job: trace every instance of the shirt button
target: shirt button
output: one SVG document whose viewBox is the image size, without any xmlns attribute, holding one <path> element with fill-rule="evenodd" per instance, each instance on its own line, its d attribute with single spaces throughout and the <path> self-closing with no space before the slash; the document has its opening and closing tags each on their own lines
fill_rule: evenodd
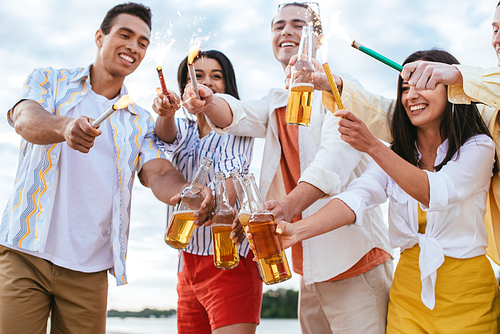
<svg viewBox="0 0 500 334">
<path fill-rule="evenodd" d="M 43 209 L 42 207 L 40 210 L 41 213 L 44 213 L 45 211 L 44 207 Z"/>
<path fill-rule="evenodd" d="M 46 186 L 49 187 L 51 185 L 50 182 L 46 182 Z"/>
<path fill-rule="evenodd" d="M 57 156 L 53 154 L 52 153 L 51 158 L 52 160 L 56 160 Z"/>
<path fill-rule="evenodd" d="M 263 185 L 266 187 L 268 187 L 268 184 L 266 183 Z"/>
</svg>

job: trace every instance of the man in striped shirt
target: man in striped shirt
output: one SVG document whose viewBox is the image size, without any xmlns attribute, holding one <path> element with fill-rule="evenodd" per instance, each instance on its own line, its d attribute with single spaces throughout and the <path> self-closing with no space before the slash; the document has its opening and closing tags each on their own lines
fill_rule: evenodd
<svg viewBox="0 0 500 334">
<path fill-rule="evenodd" d="M 108 280 L 107 273 L 108 269 L 114 274 L 119 285 L 127 283 L 125 265 L 130 217 L 131 191 L 136 171 L 141 182 L 150 187 L 158 199 L 170 205 L 173 196 L 189 185 L 181 174 L 164 157 L 154 141 L 154 121 L 148 112 L 135 105 L 118 110 L 97 129 L 91 123 L 127 93 L 123 80 L 139 66 L 148 48 L 151 29 L 151 11 L 141 4 L 129 3 L 113 7 L 107 14 L 95 36 L 95 40 L 98 50 L 95 62 L 86 68 L 66 69 L 43 68 L 34 70 L 26 80 L 22 96 L 8 113 L 8 121 L 22 137 L 19 163 L 13 193 L 9 200 L 0 225 L 0 333 L 45 333 L 50 312 L 52 333 L 105 333 Z M 204 221 L 209 212 L 211 192 L 207 190 L 203 209 L 198 212 L 199 221 Z"/>
</svg>

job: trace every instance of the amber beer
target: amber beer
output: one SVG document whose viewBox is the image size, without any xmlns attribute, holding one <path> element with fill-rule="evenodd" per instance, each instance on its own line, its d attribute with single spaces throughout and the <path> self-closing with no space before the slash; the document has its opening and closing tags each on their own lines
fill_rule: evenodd
<svg viewBox="0 0 500 334">
<path fill-rule="evenodd" d="M 165 242 L 170 246 L 177 249 L 182 249 L 187 247 L 191 238 L 194 229 L 194 225 L 193 223 L 196 218 L 194 216 L 194 211 L 181 211 L 174 214 L 173 213 L 169 226 L 165 235 Z"/>
<path fill-rule="evenodd" d="M 232 230 L 233 214 L 228 214 L 226 215 L 214 215 L 214 222 L 212 226 L 212 232 L 214 251 L 214 263 L 217 268 L 224 269 L 231 269 L 237 266 L 239 262 L 238 247 L 231 241 L 230 235 Z"/>
<path fill-rule="evenodd" d="M 253 213 L 248 222 L 248 231 L 252 234 L 253 242 L 255 245 L 254 255 L 258 258 L 258 262 L 263 276 L 264 283 L 269 285 L 285 281 L 291 278 L 291 274 L 287 260 L 283 249 L 281 240 L 276 232 L 277 225 L 273 215 L 269 213 Z"/>
<path fill-rule="evenodd" d="M 263 277 L 263 280 L 266 285 L 270 285 L 285 281 L 291 278 L 290 269 L 283 250 L 281 254 L 282 258 L 282 262 L 274 264 L 269 264 L 263 259 L 257 260 L 259 266 Z M 250 214 L 244 213 L 239 215 L 239 219 L 241 224 L 246 232 L 250 217 Z M 249 242 L 251 245 L 254 241 L 250 238 Z M 256 253 L 254 250 L 254 254 L 256 257 Z"/>
<path fill-rule="evenodd" d="M 312 104 L 313 93 L 314 89 L 312 84 L 304 83 L 299 83 L 292 87 L 290 91 L 286 113 L 285 122 L 288 124 L 303 125 L 308 126 L 310 123 Z"/>
<path fill-rule="evenodd" d="M 231 241 L 230 236 L 232 229 L 231 225 L 212 225 L 212 233 L 214 245 L 214 263 L 217 268 L 224 269 L 231 269 L 237 266 L 239 262 L 238 247 Z"/>
<path fill-rule="evenodd" d="M 267 264 L 277 264 L 282 262 L 281 256 L 281 252 L 283 248 L 281 241 L 275 231 L 277 225 L 273 216 L 267 213 L 260 213 L 252 215 L 249 221 L 248 229 L 252 236 L 256 250 L 256 254 L 259 259 L 264 259 Z"/>
<path fill-rule="evenodd" d="M 301 38 L 297 55 L 297 60 L 292 68 L 290 82 L 289 97 L 286 112 L 285 123 L 290 124 L 309 126 L 310 122 L 313 94 L 313 74 L 315 70 L 312 60 L 313 28 L 305 25 L 302 29 Z"/>
</svg>

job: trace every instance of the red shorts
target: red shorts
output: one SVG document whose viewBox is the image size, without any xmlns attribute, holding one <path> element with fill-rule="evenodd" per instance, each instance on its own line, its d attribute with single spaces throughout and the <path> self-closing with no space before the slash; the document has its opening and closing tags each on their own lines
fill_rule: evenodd
<svg viewBox="0 0 500 334">
<path fill-rule="evenodd" d="M 251 251 L 246 258 L 241 258 L 238 266 L 232 269 L 224 270 L 216 268 L 213 261 L 213 256 L 201 256 L 183 252 L 183 269 L 178 274 L 178 280 L 177 291 L 178 295 L 177 322 L 178 334 L 185 334 L 190 333 L 197 334 L 210 333 L 217 328 L 240 323 L 254 323 L 259 324 L 262 298 L 262 280 L 260 276 L 257 263 L 252 260 L 253 256 Z"/>
</svg>

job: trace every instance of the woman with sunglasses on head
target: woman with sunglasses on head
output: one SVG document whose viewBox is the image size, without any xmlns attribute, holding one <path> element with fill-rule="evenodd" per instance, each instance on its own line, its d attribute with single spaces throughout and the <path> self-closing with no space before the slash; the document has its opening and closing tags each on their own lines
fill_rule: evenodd
<svg viewBox="0 0 500 334">
<path fill-rule="evenodd" d="M 297 242 L 349 224 L 354 228 L 362 223 L 363 211 L 389 199 L 389 230 L 391 246 L 401 248 L 401 255 L 390 292 L 387 333 L 498 333 L 500 306 L 498 283 L 491 266 L 485 255 L 488 239 L 484 224 L 485 203 L 492 173 L 496 170 L 494 142 L 474 105 L 453 105 L 447 101 L 447 87 L 441 84 L 434 90 L 421 90 L 411 86 L 400 77 L 395 112 L 391 128 L 393 140 L 391 147 L 387 147 L 371 134 L 364 123 L 347 110 L 337 111 L 336 115 L 344 118 L 338 121 L 342 139 L 358 150 L 369 154 L 373 159 L 363 175 L 351 183 L 346 191 L 334 197 L 327 206 L 314 215 L 294 224 L 279 222 L 284 244 L 289 246 Z M 439 50 L 418 51 L 408 57 L 405 63 L 421 60 L 457 64 L 457 60 L 447 52 Z"/>
<path fill-rule="evenodd" d="M 252 259 L 247 240 L 240 237 L 239 253 L 240 261 L 238 266 L 229 270 L 218 269 L 214 265 L 211 226 L 201 226 L 195 228 L 189 245 L 180 252 L 177 290 L 178 294 L 177 325 L 179 334 L 190 333 L 196 334 L 211 333 L 254 333 L 260 320 L 260 310 L 262 299 L 262 282 L 257 265 Z M 160 92 L 155 100 L 153 108 L 159 115 L 156 122 L 155 133 L 174 166 L 183 173 L 187 180 L 191 181 L 204 156 L 214 160 L 214 168 L 210 168 L 207 183 L 213 190 L 215 171 L 223 171 L 226 176 L 226 184 L 231 204 L 234 205 L 236 197 L 229 172 L 235 168 L 244 173 L 248 172 L 253 146 L 253 138 L 228 135 L 220 136 L 211 129 L 203 113 L 196 114 L 196 119 L 189 118 L 185 112 L 185 118 L 175 118 L 174 114 L 180 105 L 180 98 L 169 90 L 170 100 Z M 212 50 L 202 52 L 193 60 L 199 89 L 210 89 L 214 93 L 225 93 L 239 99 L 234 71 L 229 59 L 221 52 Z M 180 64 L 177 77 L 181 95 L 190 81 L 186 58 Z M 168 206 L 167 223 L 173 213 L 174 207 Z"/>
</svg>

